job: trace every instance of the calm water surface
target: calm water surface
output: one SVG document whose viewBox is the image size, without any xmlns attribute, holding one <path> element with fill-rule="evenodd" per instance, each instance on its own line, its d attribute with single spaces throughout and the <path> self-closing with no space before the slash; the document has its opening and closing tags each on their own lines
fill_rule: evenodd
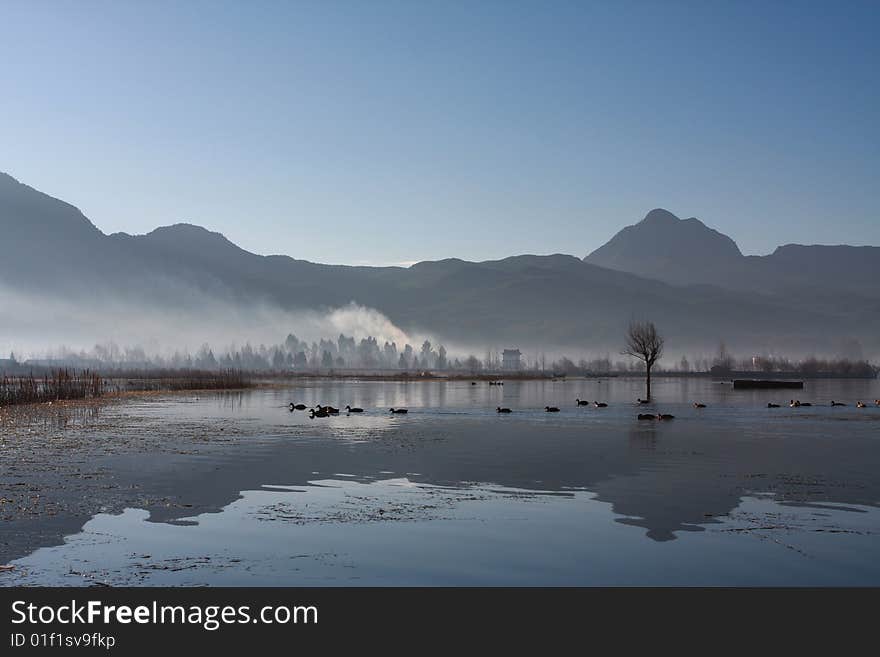
<svg viewBox="0 0 880 657">
<path fill-rule="evenodd" d="M 225 450 L 189 456 L 153 486 L 156 493 L 185 489 L 195 505 L 211 507 L 213 512 L 187 515 L 185 511 L 130 508 L 120 515 L 98 514 L 60 546 L 43 548 L 16 562 L 16 584 L 275 585 L 824 585 L 880 585 L 880 409 L 872 401 L 880 396 L 878 381 L 815 381 L 801 391 L 733 391 L 730 385 L 701 379 L 658 379 L 652 408 L 632 404 L 644 391 L 637 379 L 507 382 L 503 387 L 465 382 L 419 382 L 407 383 L 318 381 L 288 389 L 180 399 L 133 406 L 130 413 L 186 431 L 223 424 L 244 438 Z M 289 401 L 365 407 L 366 413 L 310 420 L 304 412 L 287 412 Z M 122 478 L 149 464 L 120 458 L 115 467 Z M 674 413 L 670 422 L 637 421 L 637 412 Z M 608 408 L 576 407 L 577 398 L 607 402 Z M 786 405 L 792 395 L 816 405 L 792 410 Z M 391 406 L 409 408 L 406 416 L 390 416 Z M 496 415 L 496 405 L 513 408 L 511 415 Z M 561 413 L 542 412 L 547 404 L 561 407 Z M 766 409 L 768 400 L 785 404 L 781 409 Z M 856 409 L 858 400 L 870 402 L 869 409 Z M 850 405 L 831 408 L 832 398 Z"/>
</svg>

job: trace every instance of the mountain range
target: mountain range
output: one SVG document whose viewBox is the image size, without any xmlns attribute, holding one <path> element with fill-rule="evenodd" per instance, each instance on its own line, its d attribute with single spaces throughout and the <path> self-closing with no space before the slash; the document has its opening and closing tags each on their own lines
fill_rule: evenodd
<svg viewBox="0 0 880 657">
<path fill-rule="evenodd" d="M 244 309 L 267 305 L 285 312 L 334 309 L 353 302 L 380 311 L 403 330 L 416 335 L 429 335 L 453 345 L 569 349 L 581 353 L 618 352 L 627 323 L 636 318 L 652 319 L 668 338 L 669 353 L 713 349 L 723 338 L 732 349 L 801 355 L 806 353 L 874 356 L 880 353 L 880 287 L 872 284 L 880 266 L 880 247 L 785 245 L 767 257 L 743 256 L 734 241 L 693 218 L 681 220 L 665 210 L 652 210 L 641 222 L 620 231 L 610 241 L 583 259 L 570 255 L 520 255 L 493 261 L 471 262 L 455 259 L 421 262 L 409 267 L 357 267 L 320 264 L 282 255 L 261 256 L 243 250 L 220 234 L 187 223 L 161 227 L 145 235 L 103 234 L 76 208 L 0 173 L 0 290 L 48 301 L 59 299 L 93 310 L 100 322 L 112 324 L 119 310 L 147 318 L 160 308 L 165 314 L 204 307 L 204 322 L 223 323 L 212 300 Z M 13 309 L 0 307 L 0 334 L 17 324 Z M 320 246 L 322 254 L 332 249 L 332 238 Z"/>
<path fill-rule="evenodd" d="M 786 244 L 767 256 L 744 256 L 731 238 L 708 227 L 696 218 L 681 220 L 666 210 L 654 209 L 641 222 L 623 229 L 608 242 L 583 259 L 587 263 L 627 272 L 677 285 L 694 285 L 709 284 L 735 290 L 764 293 L 785 294 L 803 291 L 844 293 L 871 298 L 880 298 L 880 287 L 873 282 L 880 269 L 880 247 L 839 245 L 835 246 Z"/>
</svg>

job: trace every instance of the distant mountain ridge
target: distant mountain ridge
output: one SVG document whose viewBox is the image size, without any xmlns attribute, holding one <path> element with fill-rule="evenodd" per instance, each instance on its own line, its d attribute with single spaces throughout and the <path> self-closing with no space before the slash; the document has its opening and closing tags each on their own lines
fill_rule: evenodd
<svg viewBox="0 0 880 657">
<path fill-rule="evenodd" d="M 744 256 L 732 239 L 693 218 L 682 220 L 666 210 L 654 209 L 641 222 L 624 228 L 603 245 L 584 258 L 587 263 L 627 272 L 677 285 L 711 284 L 730 289 L 768 293 L 783 293 L 800 288 L 823 290 L 844 290 L 859 296 L 880 298 L 880 286 L 872 285 L 880 269 L 880 247 L 839 245 L 833 246 L 788 244 L 779 247 L 769 256 Z"/>
<path fill-rule="evenodd" d="M 723 277 L 703 274 L 687 280 L 688 269 L 721 272 L 746 267 L 754 258 L 743 256 L 732 240 L 694 220 L 683 221 L 659 209 L 583 260 L 569 255 L 521 255 L 483 263 L 454 259 L 421 262 L 410 267 L 359 267 L 319 264 L 286 256 L 260 256 L 245 251 L 219 234 L 191 224 L 174 224 L 143 235 L 103 234 L 77 208 L 1 175 L 0 184 L 0 290 L 75 302 L 112 325 L 114 307 L 147 316 L 155 310 L 204 308 L 204 322 L 223 323 L 206 302 L 213 299 L 247 308 L 260 304 L 288 311 L 338 308 L 353 301 L 383 313 L 405 331 L 425 333 L 451 343 L 485 346 L 518 346 L 524 349 L 560 347 L 584 351 L 617 353 L 625 326 L 635 317 L 653 319 L 668 337 L 670 353 L 679 348 L 713 350 L 722 337 L 732 349 L 785 350 L 787 354 L 835 352 L 838 337 L 859 341 L 868 353 L 880 353 L 880 302 L 864 302 L 871 294 L 817 293 L 811 282 L 824 274 L 818 270 L 805 277 L 806 284 L 785 283 L 795 291 L 780 295 L 766 289 L 766 279 L 753 288 L 726 285 Z M 785 246 L 777 250 L 779 267 L 796 272 L 816 247 Z M 875 251 L 860 251 L 857 259 L 847 253 L 827 269 L 837 278 L 846 274 L 845 259 L 859 272 L 872 266 Z M 700 283 L 685 288 L 671 283 Z M 631 263 L 636 253 L 641 266 Z M 674 272 L 663 281 L 666 269 Z M 0 307 L 1 332 L 4 308 Z"/>
</svg>

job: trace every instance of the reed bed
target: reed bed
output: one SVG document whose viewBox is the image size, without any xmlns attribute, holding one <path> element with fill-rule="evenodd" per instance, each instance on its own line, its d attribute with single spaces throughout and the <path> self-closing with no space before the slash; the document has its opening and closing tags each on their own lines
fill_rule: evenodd
<svg viewBox="0 0 880 657">
<path fill-rule="evenodd" d="M 252 383 L 243 371 L 234 369 L 215 371 L 187 370 L 142 370 L 127 372 L 114 372 L 111 378 L 89 370 L 58 369 L 40 376 L 29 375 L 19 376 L 1 376 L 0 381 L 0 407 L 23 404 L 35 404 L 66 400 L 78 400 L 98 398 L 108 393 L 158 391 L 217 390 L 230 390 L 250 387 Z"/>
<path fill-rule="evenodd" d="M 19 404 L 42 403 L 63 400 L 76 400 L 100 397 L 105 392 L 105 380 L 98 374 L 89 370 L 78 371 L 65 369 L 57 369 L 38 378 L 32 375 L 22 376 L 3 376 L 0 380 L 0 406 Z"/>
<path fill-rule="evenodd" d="M 197 390 L 225 390 L 240 389 L 250 387 L 252 383 L 242 370 L 229 369 L 216 371 L 200 370 L 155 370 L 124 372 L 115 372 L 110 387 L 115 391 L 174 391 Z"/>
</svg>

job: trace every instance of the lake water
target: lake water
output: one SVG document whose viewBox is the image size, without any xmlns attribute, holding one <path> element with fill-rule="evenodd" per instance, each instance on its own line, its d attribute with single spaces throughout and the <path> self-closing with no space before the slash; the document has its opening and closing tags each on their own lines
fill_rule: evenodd
<svg viewBox="0 0 880 657">
<path fill-rule="evenodd" d="M 704 379 L 657 379 L 654 404 L 647 407 L 632 403 L 645 392 L 639 379 L 506 382 L 504 386 L 458 382 L 371 382 L 316 380 L 287 389 L 261 389 L 243 393 L 181 397 L 125 405 L 120 412 L 139 419 L 141 431 L 235 435 L 227 445 L 174 457 L 174 467 L 166 467 L 167 455 L 120 456 L 108 462 L 119 481 L 138 481 L 147 496 L 179 495 L 199 512 L 153 504 L 95 516 L 61 545 L 42 548 L 14 562 L 16 571 L 6 584 L 238 585 L 880 585 L 880 414 L 878 381 L 809 381 L 803 391 L 733 391 L 730 384 Z M 365 407 L 367 412 L 321 419 L 286 410 L 289 401 Z M 664 422 L 636 420 L 638 412 L 672 413 L 676 419 Z M 608 402 L 608 408 L 576 407 L 575 398 Z M 786 405 L 792 395 L 816 405 L 792 409 Z M 408 415 L 389 415 L 389 407 L 408 407 Z M 508 416 L 495 413 L 496 405 L 514 409 Z M 560 413 L 544 413 L 545 404 L 561 407 Z M 850 405 L 831 408 L 832 398 Z M 767 401 L 785 405 L 768 410 Z"/>
</svg>

